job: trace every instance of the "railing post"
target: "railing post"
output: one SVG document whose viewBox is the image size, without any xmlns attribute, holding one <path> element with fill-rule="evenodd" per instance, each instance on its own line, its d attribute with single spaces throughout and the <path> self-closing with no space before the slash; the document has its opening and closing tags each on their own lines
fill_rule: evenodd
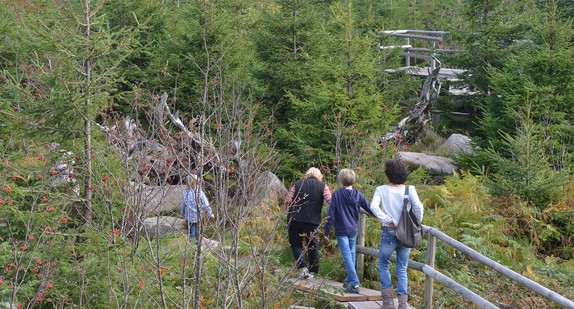
<svg viewBox="0 0 574 309">
<path fill-rule="evenodd" d="M 410 57 L 407 56 L 406 59 L 406 67 L 410 67 Z M 407 46 L 410 45 L 410 38 L 407 37 L 406 40 L 406 44 Z"/>
<path fill-rule="evenodd" d="M 436 237 L 428 231 L 427 254 L 426 265 L 433 269 L 434 269 L 435 260 L 436 244 Z M 425 284 L 424 305 L 423 309 L 431 309 L 432 307 L 433 289 L 433 285 L 434 279 L 428 275 L 425 275 Z"/>
<path fill-rule="evenodd" d="M 366 221 L 366 215 L 362 213 L 359 213 L 358 230 L 357 242 L 356 245 L 359 246 L 364 246 L 365 244 L 365 235 L 366 227 L 365 229 Z M 364 276 L 364 254 L 360 253 L 356 253 L 356 268 L 357 274 L 360 280 L 362 281 Z"/>
</svg>

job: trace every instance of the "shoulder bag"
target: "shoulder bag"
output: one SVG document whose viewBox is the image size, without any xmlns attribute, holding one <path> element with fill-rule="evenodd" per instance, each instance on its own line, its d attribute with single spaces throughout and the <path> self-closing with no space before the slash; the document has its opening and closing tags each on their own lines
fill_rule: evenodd
<svg viewBox="0 0 574 309">
<path fill-rule="evenodd" d="M 395 232 L 395 236 L 399 243 L 404 247 L 411 248 L 415 248 L 422 242 L 423 236 L 423 232 L 421 224 L 418 221 L 414 213 L 412 204 L 409 211 L 407 206 L 410 202 L 408 194 L 409 186 L 405 186 L 405 191 L 403 203 L 403 209 L 400 221 L 397 227 Z"/>
</svg>

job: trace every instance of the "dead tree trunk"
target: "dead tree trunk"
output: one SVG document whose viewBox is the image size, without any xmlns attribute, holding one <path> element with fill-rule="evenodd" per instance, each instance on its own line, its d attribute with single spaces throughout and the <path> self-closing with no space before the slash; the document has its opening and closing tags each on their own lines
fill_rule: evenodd
<svg viewBox="0 0 574 309">
<path fill-rule="evenodd" d="M 398 137 L 404 141 L 416 143 L 419 135 L 424 129 L 430 120 L 430 110 L 435 99 L 440 95 L 441 83 L 438 77 L 439 72 L 441 68 L 441 62 L 437 59 L 433 57 L 438 65 L 428 76 L 423 84 L 419 97 L 419 101 L 415 105 L 409 116 L 402 119 L 398 124 L 394 131 L 388 133 L 383 137 L 383 141 L 387 141 Z"/>
</svg>

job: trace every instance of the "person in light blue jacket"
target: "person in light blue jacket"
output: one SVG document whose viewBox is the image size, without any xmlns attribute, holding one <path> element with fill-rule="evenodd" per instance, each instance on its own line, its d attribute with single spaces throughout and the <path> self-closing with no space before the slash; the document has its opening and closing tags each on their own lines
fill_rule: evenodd
<svg viewBox="0 0 574 309">
<path fill-rule="evenodd" d="M 189 175 L 187 178 L 187 188 L 184 192 L 180 204 L 180 208 L 183 216 L 187 222 L 189 238 L 195 241 L 198 237 L 197 232 L 197 225 L 199 218 L 206 214 L 211 218 L 214 217 L 207 198 L 204 192 L 199 187 L 199 180 L 197 175 Z"/>
<path fill-rule="evenodd" d="M 395 237 L 395 230 L 401 219 L 403 207 L 403 200 L 405 196 L 405 183 L 408 177 L 408 170 L 403 162 L 396 160 L 389 160 L 385 162 L 385 173 L 389 184 L 377 187 L 371 203 L 371 210 L 382 224 L 382 231 L 379 255 L 379 272 L 382 289 L 383 304 L 382 309 L 394 309 L 393 290 L 389 268 L 389 263 L 392 253 L 396 251 L 397 296 L 399 303 L 399 309 L 407 309 L 408 289 L 407 267 L 410 253 L 410 249 L 402 246 Z M 418 221 L 421 222 L 423 217 L 423 205 L 419 199 L 417 192 L 414 186 L 409 186 L 408 199 Z"/>
</svg>

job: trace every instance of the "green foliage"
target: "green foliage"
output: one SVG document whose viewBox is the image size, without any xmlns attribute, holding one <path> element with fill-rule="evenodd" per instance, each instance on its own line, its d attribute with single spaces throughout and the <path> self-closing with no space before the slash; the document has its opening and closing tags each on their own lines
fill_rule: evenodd
<svg viewBox="0 0 574 309">
<path fill-rule="evenodd" d="M 531 124 L 527 117 L 519 129 L 517 138 L 503 132 L 503 142 L 504 148 L 510 155 L 506 156 L 492 148 L 483 151 L 491 163 L 490 170 L 484 172 L 487 179 L 487 185 L 491 193 L 498 196 L 505 195 L 516 195 L 525 200 L 528 204 L 543 210 L 560 196 L 567 174 L 563 171 L 554 170 L 546 151 L 547 141 L 535 132 L 535 126 Z"/>
<path fill-rule="evenodd" d="M 494 89 L 501 98 L 491 102 L 493 113 L 482 124 L 482 128 L 490 132 L 489 137 L 491 142 L 496 145 L 502 143 L 503 135 L 498 135 L 498 131 L 514 135 L 516 130 L 512 125 L 514 121 L 514 111 L 520 109 L 527 101 L 530 105 L 530 117 L 537 123 L 541 124 L 540 132 L 544 134 L 547 151 L 553 158 L 552 165 L 557 168 L 563 168 L 572 164 L 572 152 L 568 138 L 574 134 L 574 108 L 572 104 L 574 100 L 573 96 L 574 78 L 569 73 L 574 64 L 574 55 L 572 40 L 574 33 L 574 26 L 572 21 L 561 21 L 559 9 L 555 4 L 548 7 L 548 12 L 544 12 L 531 20 L 529 24 L 532 29 L 533 41 L 525 44 L 523 48 L 517 52 L 515 57 L 508 59 L 501 68 L 491 68 L 491 81 Z M 497 136 L 493 136 L 492 132 L 497 132 Z"/>
</svg>

